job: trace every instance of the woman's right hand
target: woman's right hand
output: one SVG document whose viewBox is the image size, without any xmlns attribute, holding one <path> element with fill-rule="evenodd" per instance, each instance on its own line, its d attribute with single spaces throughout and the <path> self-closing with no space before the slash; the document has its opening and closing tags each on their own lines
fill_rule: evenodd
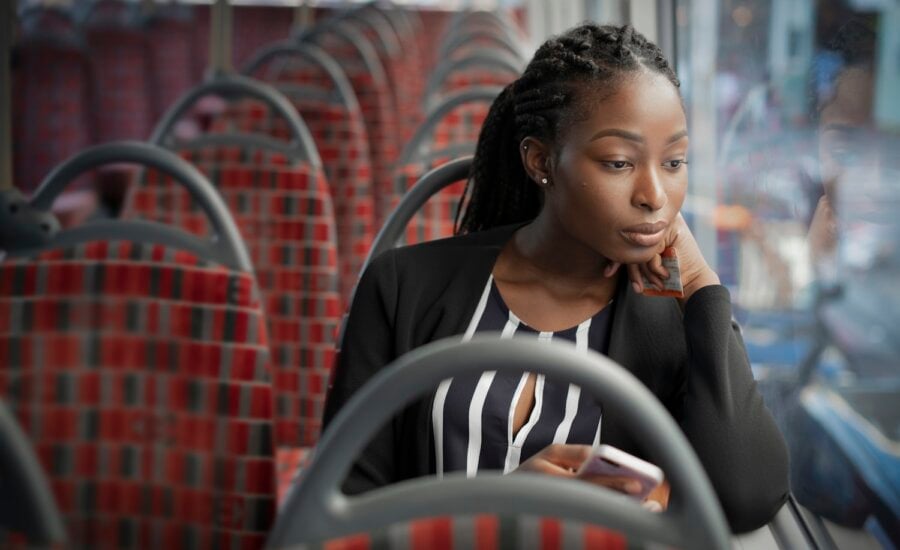
<svg viewBox="0 0 900 550">
<path fill-rule="evenodd" d="M 590 445 L 553 444 L 546 447 L 521 464 L 512 473 L 528 472 L 533 473 L 540 473 L 560 477 L 575 478 L 578 469 L 593 453 L 593 449 Z M 604 476 L 592 476 L 579 479 L 629 495 L 641 493 L 641 486 L 638 481 L 628 478 Z"/>
</svg>

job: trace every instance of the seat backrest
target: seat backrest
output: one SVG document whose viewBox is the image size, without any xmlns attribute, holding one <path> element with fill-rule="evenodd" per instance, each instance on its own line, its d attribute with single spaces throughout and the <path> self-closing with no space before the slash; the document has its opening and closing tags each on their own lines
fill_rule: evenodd
<svg viewBox="0 0 900 550">
<path fill-rule="evenodd" d="M 232 213 L 248 248 L 260 288 L 270 334 L 275 398 L 275 436 L 278 447 L 302 447 L 314 445 L 320 431 L 325 389 L 333 359 L 333 349 L 342 308 L 338 282 L 336 235 L 330 191 L 321 170 L 304 162 L 279 165 L 264 162 L 265 150 L 255 152 L 236 148 L 233 155 L 222 155 L 229 148 L 215 147 L 182 151 L 182 156 L 191 161 L 209 178 Z M 131 191 L 125 216 L 150 219 L 182 228 L 196 234 L 206 233 L 206 219 L 181 188 L 159 172 L 150 171 Z M 235 154 L 258 162 L 224 161 L 223 157 L 235 158 Z"/>
<path fill-rule="evenodd" d="M 261 547 L 274 516 L 276 501 L 272 411 L 273 407 L 268 341 L 257 285 L 233 221 L 216 193 L 196 169 L 166 151 L 145 144 L 127 143 L 93 147 L 56 168 L 29 202 L 2 209 L 3 227 L 16 235 L 5 244 L 7 255 L 0 267 L 0 389 L 35 448 L 62 513 L 73 546 L 95 548 L 180 547 Z M 47 212 L 64 185 L 86 170 L 109 162 L 139 162 L 163 171 L 179 180 L 210 216 L 213 239 L 203 240 L 163 225 L 119 220 L 96 220 L 57 234 Z"/>
<path fill-rule="evenodd" d="M 314 45 L 281 43 L 261 51 L 245 69 L 249 74 L 257 74 L 271 83 L 290 100 L 308 126 L 321 156 L 324 170 L 332 193 L 337 220 L 342 296 L 348 298 L 373 239 L 379 221 L 376 217 L 374 177 L 365 123 L 354 91 L 340 65 L 330 56 Z M 231 105 L 221 118 L 231 129 L 283 137 L 285 130 L 283 122 L 257 102 L 242 101 Z"/>
<path fill-rule="evenodd" d="M 425 117 L 418 103 L 425 88 L 425 76 L 428 74 L 424 67 L 416 29 L 407 16 L 407 11 L 393 7 L 372 3 L 365 6 L 360 10 L 364 17 L 383 19 L 392 29 L 400 44 L 399 54 L 392 57 L 392 65 L 389 70 L 392 75 L 392 80 L 398 102 L 397 107 L 398 119 L 401 135 L 401 142 L 405 144 Z"/>
<path fill-rule="evenodd" d="M 385 366 L 347 400 L 332 420 L 310 464 L 290 492 L 268 541 L 272 548 L 291 547 L 384 528 L 417 519 L 497 512 L 519 517 L 553 515 L 578 522 L 602 524 L 635 540 L 679 547 L 731 548 L 730 531 L 722 508 L 696 452 L 662 403 L 632 374 L 600 353 L 578 349 L 569 343 L 539 341 L 535 338 L 503 339 L 494 334 L 462 341 L 456 336 L 429 343 Z M 525 472 L 510 476 L 497 472 L 480 472 L 474 479 L 463 472 L 450 472 L 438 477 L 421 477 L 398 485 L 377 487 L 361 495 L 346 495 L 340 489 L 346 476 L 375 433 L 406 407 L 431 393 L 443 380 L 492 372 L 525 372 L 543 374 L 576 386 L 602 404 L 604 412 L 622 420 L 634 437 L 644 442 L 650 459 L 664 470 L 672 488 L 670 506 L 660 515 L 643 509 L 637 500 L 583 481 Z M 436 542 L 449 543 L 446 529 Z M 305 521 L 295 520 L 303 512 Z"/>
<path fill-rule="evenodd" d="M 28 258 L 8 259 L 0 264 L 0 338 L 0 388 L 33 443 L 65 519 L 73 544 L 95 548 L 165 547 L 233 545 L 260 547 L 272 520 L 275 507 L 274 453 L 272 442 L 272 399 L 266 331 L 254 277 L 203 261 L 188 252 L 111 239 L 51 250 Z"/>
<path fill-rule="evenodd" d="M 440 103 L 439 99 L 454 92 L 458 92 L 471 87 L 484 86 L 498 86 L 502 88 L 516 79 L 521 74 L 523 66 L 522 62 L 502 52 L 492 51 L 484 51 L 464 58 L 453 60 L 447 60 L 443 63 L 430 75 L 423 100 L 425 111 L 430 112 Z"/>
<path fill-rule="evenodd" d="M 442 165 L 454 158 L 474 153 L 479 133 L 490 107 L 490 102 L 500 90 L 496 88 L 475 88 L 449 97 L 436 108 L 406 147 L 394 172 L 394 185 L 388 197 L 387 205 L 391 212 L 416 182 L 429 171 Z M 453 232 L 456 213 L 463 198 L 464 184 L 462 179 L 453 185 L 447 186 L 434 195 L 409 222 L 401 243 L 410 244 L 451 236 Z"/>
<path fill-rule="evenodd" d="M 393 102 L 387 74 L 372 46 L 355 27 L 346 23 L 336 24 L 327 30 L 312 34 L 308 38 L 335 58 L 341 66 L 350 81 L 360 106 L 368 137 L 376 190 L 376 213 L 384 212 L 380 199 L 391 186 L 391 169 L 399 153 L 397 121 L 392 106 Z"/>
<path fill-rule="evenodd" d="M 562 548 L 569 550 L 621 550 L 642 548 L 632 544 L 621 534 L 598 526 L 546 516 L 510 516 L 484 514 L 476 515 L 442 516 L 392 524 L 376 530 L 331 540 L 323 544 L 329 548 L 403 550 L 431 550 L 437 548 L 500 548 L 544 550 L 554 550 Z M 293 548 L 304 550 L 321 547 L 317 544 L 307 545 L 301 544 Z"/>
<path fill-rule="evenodd" d="M 341 105 L 327 100 L 303 99 L 302 89 L 294 88 L 294 104 L 303 117 L 314 139 L 321 158 L 334 208 L 337 239 L 341 300 L 347 300 L 375 236 L 375 211 L 367 142 L 363 125 L 358 113 L 355 117 Z M 283 121 L 273 116 L 265 106 L 250 100 L 230 105 L 213 123 L 211 132 L 237 132 L 269 135 L 282 139 L 288 132 Z M 269 155 L 268 164 L 291 165 L 287 158 Z M 239 156 L 235 150 L 228 155 L 234 159 Z"/>
</svg>

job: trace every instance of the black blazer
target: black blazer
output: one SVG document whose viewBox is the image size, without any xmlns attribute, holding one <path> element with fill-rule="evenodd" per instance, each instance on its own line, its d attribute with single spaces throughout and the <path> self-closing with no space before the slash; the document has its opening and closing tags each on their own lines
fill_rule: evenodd
<svg viewBox="0 0 900 550">
<path fill-rule="evenodd" d="M 723 286 L 710 286 L 696 292 L 681 311 L 675 299 L 639 296 L 623 278 L 618 287 L 608 355 L 642 381 L 660 400 L 678 422 L 704 466 L 734 532 L 751 530 L 769 522 L 788 496 L 788 461 L 785 443 L 756 388 L 745 349 L 737 327 L 732 323 L 730 296 Z M 362 276 L 347 321 L 341 353 L 330 384 L 324 419 L 326 427 L 342 405 L 376 372 L 410 350 L 443 337 L 464 333 L 500 251 L 518 226 L 506 226 L 487 231 L 391 250 L 376 258 Z M 359 457 L 343 487 L 346 493 L 353 494 L 406 479 L 434 474 L 435 468 L 430 397 L 411 406 L 384 428 Z M 647 456 L 644 447 L 622 430 L 614 409 L 604 406 L 601 440 L 638 456 Z"/>
</svg>

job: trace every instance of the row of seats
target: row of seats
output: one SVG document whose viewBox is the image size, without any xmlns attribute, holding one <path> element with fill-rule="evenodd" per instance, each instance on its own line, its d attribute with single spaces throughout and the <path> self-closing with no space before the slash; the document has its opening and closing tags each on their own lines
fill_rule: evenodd
<svg viewBox="0 0 900 550">
<path fill-rule="evenodd" d="M 3 196 L 1 226 L 15 229 L 2 244 L 9 257 L 0 264 L 0 390 L 34 445 L 76 547 L 198 546 L 260 547 L 272 524 L 278 499 L 316 442 L 339 322 L 379 226 L 418 177 L 448 159 L 472 151 L 491 99 L 521 69 L 517 30 L 489 15 L 445 21 L 446 37 L 439 45 L 410 12 L 371 5 L 325 20 L 250 57 L 239 75 L 219 75 L 179 98 L 158 123 L 149 144 L 124 143 L 95 147 L 55 168 L 32 197 Z M 142 165 L 126 171 L 130 184 L 120 220 L 101 219 L 64 229 L 48 211 L 64 190 L 95 168 L 113 163 Z M 456 186 L 405 240 L 412 242 L 448 235 L 462 188 Z M 505 74 L 471 50 L 474 43 L 494 50 L 500 33 Z M 424 81 L 428 58 L 458 63 L 458 70 L 432 69 L 443 81 Z M 217 100 L 201 109 L 197 104 L 211 97 Z"/>
</svg>

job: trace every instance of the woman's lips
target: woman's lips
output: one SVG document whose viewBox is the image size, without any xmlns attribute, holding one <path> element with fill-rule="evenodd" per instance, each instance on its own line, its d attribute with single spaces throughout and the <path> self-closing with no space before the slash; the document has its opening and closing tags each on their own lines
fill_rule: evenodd
<svg viewBox="0 0 900 550">
<path fill-rule="evenodd" d="M 652 223 L 646 223 L 628 227 L 622 230 L 621 233 L 625 239 L 639 246 L 646 247 L 650 247 L 658 245 L 663 239 L 668 224 L 663 221 Z"/>
</svg>

